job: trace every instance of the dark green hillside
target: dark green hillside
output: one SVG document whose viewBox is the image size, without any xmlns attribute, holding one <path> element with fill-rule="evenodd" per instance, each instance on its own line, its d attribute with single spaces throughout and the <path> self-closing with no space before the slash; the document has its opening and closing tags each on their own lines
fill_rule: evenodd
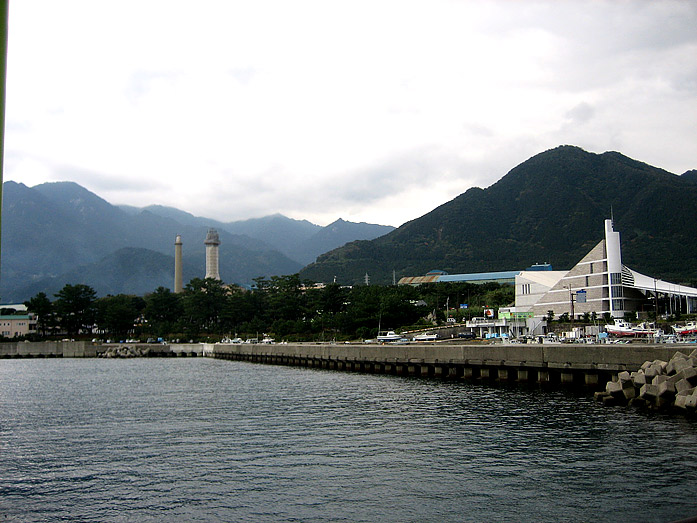
<svg viewBox="0 0 697 523">
<path fill-rule="evenodd" d="M 692 182 L 697 184 L 697 170 L 689 170 L 682 174 L 681 177 L 684 180 Z"/>
<path fill-rule="evenodd" d="M 170 218 L 147 211 L 121 210 L 73 182 L 46 183 L 32 188 L 13 182 L 5 182 L 4 190 L 2 250 L 3 254 L 0 282 L 0 295 L 5 302 L 19 302 L 28 299 L 37 293 L 60 289 L 66 283 L 87 283 L 99 292 L 144 294 L 160 286 L 173 285 L 173 269 L 174 239 L 179 233 L 184 241 L 185 278 L 203 277 L 205 273 L 205 247 L 203 242 L 207 232 L 207 226 L 182 224 Z M 294 273 L 301 269 L 301 264 L 289 259 L 259 240 L 221 230 L 220 273 L 225 282 L 250 284 L 254 277 Z"/>
<path fill-rule="evenodd" d="M 134 248 L 123 248 L 96 263 L 78 267 L 64 274 L 39 280 L 20 288 L 17 292 L 19 296 L 34 296 L 41 291 L 51 297 L 56 293 L 67 283 L 89 285 L 101 296 L 121 294 L 143 294 L 143 289 L 150 289 L 154 286 L 160 286 L 171 287 L 173 280 L 173 257 L 146 249 Z"/>
<path fill-rule="evenodd" d="M 393 269 L 397 276 L 419 275 L 436 268 L 455 273 L 521 269 L 533 263 L 547 261 L 558 269 L 569 268 L 603 237 L 603 221 L 613 213 L 616 228 L 621 234 L 625 263 L 638 271 L 676 281 L 697 280 L 697 222 L 694 218 L 697 210 L 697 185 L 691 181 L 616 153 L 593 154 L 571 146 L 562 146 L 535 156 L 513 169 L 499 181 L 486 189 L 473 188 L 422 217 L 407 223 L 391 233 L 372 241 L 355 242 L 325 254 L 301 272 L 303 278 L 330 282 L 335 275 L 341 283 L 360 282 L 368 271 L 374 284 L 391 282 Z"/>
</svg>

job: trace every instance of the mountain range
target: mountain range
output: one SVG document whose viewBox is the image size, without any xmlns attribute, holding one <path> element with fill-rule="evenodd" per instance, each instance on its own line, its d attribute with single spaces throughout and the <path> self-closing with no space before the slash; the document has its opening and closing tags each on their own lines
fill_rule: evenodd
<svg viewBox="0 0 697 523">
<path fill-rule="evenodd" d="M 171 288 L 173 284 L 174 256 L 174 240 L 177 234 L 182 235 L 184 281 L 205 276 L 205 236 L 210 227 L 217 228 L 220 238 L 220 273 L 223 281 L 245 285 L 257 277 L 295 273 L 322 253 L 355 239 L 371 239 L 391 231 L 394 227 L 338 220 L 325 228 L 303 220 L 294 220 L 278 214 L 262 218 L 226 223 L 195 216 L 177 209 L 161 206 L 138 208 L 130 206 L 115 206 L 74 182 L 47 183 L 31 187 L 15 182 L 6 182 L 3 186 L 2 233 L 2 259 L 0 283 L 0 296 L 4 303 L 25 301 L 39 292 L 46 292 L 50 297 L 67 283 L 84 283 L 94 288 L 99 295 L 124 293 L 143 294 L 162 286 Z"/>
<path fill-rule="evenodd" d="M 203 242 L 209 227 L 217 228 L 220 238 L 220 275 L 226 283 L 250 284 L 255 277 L 299 273 L 302 279 L 347 284 L 363 283 L 366 272 L 372 283 L 390 283 L 394 277 L 422 275 L 434 269 L 455 273 L 519 270 L 539 262 L 550 262 L 556 270 L 570 268 L 603 237 L 603 220 L 611 217 L 621 235 L 624 263 L 642 273 L 678 283 L 697 285 L 697 170 L 691 170 L 679 176 L 613 152 L 593 154 L 574 146 L 562 146 L 534 155 L 487 188 L 472 188 L 423 216 L 397 228 L 339 220 L 325 227 L 279 215 L 225 223 L 162 206 L 138 207 L 113 205 L 73 182 L 48 183 L 32 187 L 13 182 L 5 182 L 2 218 L 2 258 L 0 295 L 5 303 L 25 300 L 43 291 L 51 296 L 67 283 L 86 283 L 101 295 L 123 293 L 143 294 L 162 286 L 171 288 L 173 281 L 173 242 L 178 233 L 184 242 L 184 281 L 205 275 L 205 248 Z"/>
<path fill-rule="evenodd" d="M 603 238 L 603 220 L 613 218 L 616 230 L 621 234 L 623 262 L 639 272 L 678 283 L 697 284 L 697 171 L 689 171 L 680 176 L 629 158 L 617 152 L 594 154 L 573 146 L 561 146 L 537 155 L 519 165 L 486 189 L 472 188 L 420 218 L 408 222 L 390 233 L 370 241 L 355 241 L 324 254 L 301 271 L 301 277 L 319 281 L 336 281 L 347 284 L 363 282 L 367 272 L 372 283 L 390 283 L 393 277 L 418 276 L 434 269 L 455 273 L 519 270 L 538 262 L 550 262 L 555 269 L 569 269 Z"/>
</svg>

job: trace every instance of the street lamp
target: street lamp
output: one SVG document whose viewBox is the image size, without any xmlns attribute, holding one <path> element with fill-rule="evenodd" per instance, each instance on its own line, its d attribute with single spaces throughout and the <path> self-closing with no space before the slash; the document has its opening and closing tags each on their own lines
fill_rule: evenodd
<svg viewBox="0 0 697 523">
<path fill-rule="evenodd" d="M 565 285 L 564 288 L 567 288 L 569 292 L 570 308 L 571 323 L 573 324 L 574 320 L 574 301 L 575 293 L 572 292 L 570 285 Z"/>
</svg>

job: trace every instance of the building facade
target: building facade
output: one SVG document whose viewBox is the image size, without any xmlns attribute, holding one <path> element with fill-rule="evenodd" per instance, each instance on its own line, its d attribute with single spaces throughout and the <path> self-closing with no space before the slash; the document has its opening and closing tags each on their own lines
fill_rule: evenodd
<svg viewBox="0 0 697 523">
<path fill-rule="evenodd" d="M 566 313 L 571 318 L 579 318 L 586 313 L 601 316 L 608 314 L 614 318 L 623 318 L 627 312 L 644 312 L 652 305 L 658 312 L 658 300 L 678 301 L 681 305 L 680 310 L 689 313 L 697 310 L 697 289 L 679 285 L 642 275 L 622 264 L 622 258 L 619 232 L 614 231 L 612 220 L 605 220 L 605 237 L 582 259 L 570 270 L 563 274 L 555 281 L 551 279 L 547 281 L 535 280 L 524 272 L 516 278 L 516 308 L 520 310 L 532 310 L 534 317 L 545 317 L 550 310 L 556 317 Z"/>
<path fill-rule="evenodd" d="M 13 338 L 30 335 L 31 334 L 36 334 L 36 316 L 32 313 L 21 315 L 4 315 L 0 316 L 0 336 L 7 338 Z"/>
</svg>

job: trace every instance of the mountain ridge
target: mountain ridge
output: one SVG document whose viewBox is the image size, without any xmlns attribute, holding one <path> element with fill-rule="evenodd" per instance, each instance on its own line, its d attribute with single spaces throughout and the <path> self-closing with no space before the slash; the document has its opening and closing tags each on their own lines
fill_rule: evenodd
<svg viewBox="0 0 697 523">
<path fill-rule="evenodd" d="M 305 263 L 294 260 L 263 239 L 246 235 L 227 224 L 163 206 L 134 207 L 130 206 L 115 206 L 74 182 L 51 182 L 31 187 L 9 180 L 4 185 L 2 252 L 0 291 L 3 301 L 24 301 L 39 292 L 55 293 L 66 283 L 84 283 L 108 293 L 131 292 L 140 285 L 139 293 L 150 292 L 160 285 L 171 287 L 173 283 L 174 237 L 181 234 L 184 244 L 185 281 L 205 274 L 205 237 L 209 227 L 217 228 L 221 240 L 220 253 L 220 275 L 228 283 L 250 284 L 255 277 L 297 273 Z M 324 228 L 309 223 L 275 215 L 265 222 L 273 234 L 273 223 L 284 222 L 285 228 L 280 236 L 290 238 L 302 249 L 302 241 Z M 145 277 L 136 278 L 144 264 L 152 268 L 151 286 Z M 311 232 L 293 233 L 293 227 L 297 224 Z M 132 256 L 131 269 L 124 262 L 124 252 Z M 340 244 L 332 243 L 324 250 L 329 250 Z M 169 282 L 161 274 L 170 273 Z M 151 263 L 158 263 L 163 266 L 157 269 Z M 118 275 L 112 283 L 112 271 Z"/>
<path fill-rule="evenodd" d="M 692 218 L 697 210 L 697 187 L 688 180 L 615 152 L 593 154 L 574 146 L 561 146 L 538 154 L 512 169 L 500 179 L 485 189 L 472 188 L 421 217 L 406 223 L 391 233 L 369 242 L 354 242 L 324 254 L 301 271 L 301 277 L 331 282 L 335 275 L 341 283 L 359 283 L 367 271 L 374 283 L 390 283 L 393 269 L 399 277 L 422 275 L 432 269 L 441 269 L 451 273 L 463 273 L 521 269 L 539 261 L 549 261 L 556 267 L 569 268 L 602 238 L 603 221 L 614 213 L 616 229 L 621 232 L 625 262 L 637 270 L 669 278 L 686 279 L 697 278 L 697 263 L 689 250 L 697 247 L 697 229 Z M 652 250 L 657 248 L 670 253 L 681 265 L 666 260 Z"/>
</svg>

